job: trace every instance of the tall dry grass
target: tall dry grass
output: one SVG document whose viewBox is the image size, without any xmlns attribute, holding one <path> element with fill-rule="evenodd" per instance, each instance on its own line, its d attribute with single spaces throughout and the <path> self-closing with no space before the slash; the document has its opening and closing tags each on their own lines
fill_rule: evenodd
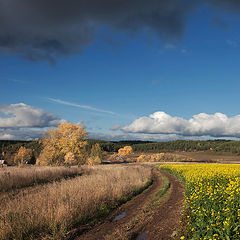
<svg viewBox="0 0 240 240">
<path fill-rule="evenodd" d="M 14 167 L 0 168 L 0 192 L 4 192 L 12 189 L 30 186 L 36 184 L 48 182 L 61 179 L 61 178 L 68 177 L 76 176 L 82 173 L 82 169 L 75 167 L 70 168 L 62 167 L 50 167 L 30 166 L 32 167 L 28 167 L 20 168 Z"/>
<path fill-rule="evenodd" d="M 150 169 L 142 166 L 94 166 L 90 175 L 85 175 L 71 179 L 45 185 L 37 192 L 26 194 L 19 194 L 13 199 L 9 199 L 9 201 L 5 201 L 0 211 L 0 239 L 8 240 L 9 239 L 62 239 L 68 232 L 74 226 L 88 222 L 102 214 L 107 213 L 110 209 L 121 201 L 133 195 L 138 190 L 146 185 L 150 178 L 151 173 Z"/>
</svg>

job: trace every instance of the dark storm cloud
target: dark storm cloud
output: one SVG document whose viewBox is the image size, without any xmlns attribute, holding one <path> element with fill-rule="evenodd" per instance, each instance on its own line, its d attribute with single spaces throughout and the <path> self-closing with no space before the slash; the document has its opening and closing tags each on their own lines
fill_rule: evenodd
<svg viewBox="0 0 240 240">
<path fill-rule="evenodd" d="M 219 17 L 215 17 L 211 19 L 211 23 L 215 26 L 217 26 L 225 30 L 228 30 L 230 26 L 228 23 Z"/>
<path fill-rule="evenodd" d="M 209 0 L 209 2 L 213 4 L 214 7 L 221 7 L 225 9 L 223 10 L 230 10 L 239 11 L 240 9 L 240 1 L 238 0 Z"/>
<path fill-rule="evenodd" d="M 71 54 L 78 54 L 87 45 L 92 43 L 97 31 L 104 27 L 112 28 L 129 33 L 137 33 L 138 31 L 145 30 L 162 37 L 173 38 L 179 37 L 183 33 L 185 20 L 189 12 L 194 6 L 194 1 L 176 0 L 161 1 L 157 0 L 64 0 L 0 0 L 0 51 L 3 53 L 12 53 L 31 60 L 43 60 L 47 59 L 51 61 L 56 57 Z"/>
<path fill-rule="evenodd" d="M 195 0 L 96 0 L 0 0 L 0 53 L 15 54 L 33 61 L 46 60 L 52 61 L 57 57 L 72 54 L 79 54 L 85 46 L 92 43 L 97 33 L 103 27 L 111 28 L 130 33 L 136 33 L 143 30 L 156 35 L 162 38 L 179 38 L 183 32 L 186 20 L 195 7 L 199 6 L 203 2 Z M 240 4 L 238 0 L 207 0 L 214 6 L 226 7 L 230 9 L 240 9 Z"/>
</svg>

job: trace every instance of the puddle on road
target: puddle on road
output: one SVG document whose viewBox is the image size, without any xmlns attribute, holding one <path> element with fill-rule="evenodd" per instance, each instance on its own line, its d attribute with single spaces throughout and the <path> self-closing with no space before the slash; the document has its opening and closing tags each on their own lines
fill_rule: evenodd
<svg viewBox="0 0 240 240">
<path fill-rule="evenodd" d="M 146 233 L 142 233 L 139 235 L 138 236 L 136 239 L 137 240 L 143 240 L 147 239 L 148 235 Z"/>
<path fill-rule="evenodd" d="M 122 213 L 114 218 L 113 221 L 117 221 L 125 217 L 126 217 L 126 212 L 122 212 Z"/>
</svg>

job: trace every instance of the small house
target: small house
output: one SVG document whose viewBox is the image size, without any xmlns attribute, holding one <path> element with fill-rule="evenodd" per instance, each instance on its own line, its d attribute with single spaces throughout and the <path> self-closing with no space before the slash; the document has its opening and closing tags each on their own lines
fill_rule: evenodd
<svg viewBox="0 0 240 240">
<path fill-rule="evenodd" d="M 6 165 L 6 161 L 5 160 L 0 158 L 0 167 L 4 167 L 2 166 Z"/>
</svg>

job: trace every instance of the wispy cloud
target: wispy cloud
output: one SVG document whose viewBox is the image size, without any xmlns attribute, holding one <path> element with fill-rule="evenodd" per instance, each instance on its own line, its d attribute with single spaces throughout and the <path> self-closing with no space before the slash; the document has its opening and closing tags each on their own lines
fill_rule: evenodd
<svg viewBox="0 0 240 240">
<path fill-rule="evenodd" d="M 7 82 L 9 82 L 21 84 L 27 84 L 30 82 L 21 79 L 9 78 L 4 76 L 0 76 L 0 80 Z"/>
<path fill-rule="evenodd" d="M 160 51 L 161 54 L 168 51 L 172 51 L 176 53 L 187 54 L 191 52 L 187 49 L 187 48 L 179 46 L 179 44 L 177 44 L 167 43 L 167 45 L 166 43 Z"/>
<path fill-rule="evenodd" d="M 109 128 L 111 131 L 115 131 L 120 129 L 122 127 L 119 125 L 116 125 L 112 126 Z"/>
<path fill-rule="evenodd" d="M 168 44 L 165 44 L 164 48 L 167 49 L 175 49 L 176 47 L 176 45 L 171 43 L 166 43 Z"/>
<path fill-rule="evenodd" d="M 238 42 L 234 40 L 227 40 L 226 43 L 230 46 L 235 48 L 238 47 Z"/>
<path fill-rule="evenodd" d="M 160 82 L 157 80 L 152 80 L 150 83 L 151 86 L 154 86 L 158 84 Z"/>
<path fill-rule="evenodd" d="M 188 53 L 187 49 L 182 49 L 179 51 L 183 54 L 184 54 Z"/>
<path fill-rule="evenodd" d="M 62 100 L 53 98 L 45 98 L 48 100 L 52 102 L 54 102 L 60 104 L 66 105 L 74 107 L 76 107 L 92 111 L 104 113 L 114 115 L 118 115 L 117 113 L 110 111 L 101 109 L 86 105 L 83 105 L 75 103 Z"/>
<path fill-rule="evenodd" d="M 27 84 L 28 82 L 23 80 L 17 79 L 6 79 L 11 82 L 23 84 Z"/>
</svg>

